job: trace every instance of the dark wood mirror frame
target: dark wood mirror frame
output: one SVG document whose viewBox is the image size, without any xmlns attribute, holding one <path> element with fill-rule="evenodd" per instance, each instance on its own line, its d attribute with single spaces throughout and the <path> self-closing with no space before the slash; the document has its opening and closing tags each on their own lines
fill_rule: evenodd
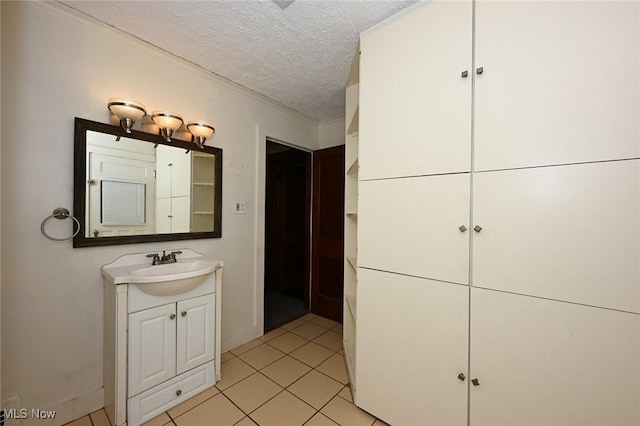
<svg viewBox="0 0 640 426">
<path fill-rule="evenodd" d="M 92 121 L 75 117 L 74 147 L 74 202 L 73 215 L 80 223 L 80 230 L 73 239 L 73 247 L 83 247 L 170 241 L 221 237 L 222 191 L 222 149 L 208 146 L 201 149 L 196 144 L 177 139 L 172 139 L 171 143 L 167 143 L 160 135 L 134 130 L 130 133 L 126 133 L 121 127 Z M 214 217 L 214 230 L 210 232 L 198 232 L 163 234 L 154 234 L 123 236 L 95 237 L 85 237 L 86 219 L 86 186 L 87 182 L 86 169 L 86 162 L 87 148 L 86 139 L 87 131 L 94 131 L 113 135 L 114 138 L 119 136 L 137 140 L 211 154 L 215 156 Z"/>
</svg>

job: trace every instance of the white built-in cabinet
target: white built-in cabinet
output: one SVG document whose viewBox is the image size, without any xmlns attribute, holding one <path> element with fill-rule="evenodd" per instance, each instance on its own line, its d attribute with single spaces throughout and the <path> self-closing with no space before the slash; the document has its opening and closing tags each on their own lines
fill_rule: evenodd
<svg viewBox="0 0 640 426">
<path fill-rule="evenodd" d="M 349 136 L 350 90 L 347 86 L 347 157 L 352 147 L 358 160 L 356 182 L 347 181 L 345 206 L 357 206 L 357 221 L 345 220 L 345 300 L 357 300 L 357 313 L 344 313 L 345 352 L 355 404 L 393 425 L 603 425 L 628 426 L 640 424 L 640 36 L 640 4 L 636 2 L 493 2 L 482 0 L 420 3 L 361 35 L 357 64 L 357 141 Z"/>
<path fill-rule="evenodd" d="M 174 233 L 189 232 L 190 228 L 191 193 L 191 155 L 170 146 L 158 145 L 156 149 L 156 233 Z"/>
<path fill-rule="evenodd" d="M 156 233 L 209 232 L 214 231 L 215 177 L 215 157 L 209 154 L 192 151 L 187 153 L 174 147 L 159 144 L 156 149 Z"/>
</svg>

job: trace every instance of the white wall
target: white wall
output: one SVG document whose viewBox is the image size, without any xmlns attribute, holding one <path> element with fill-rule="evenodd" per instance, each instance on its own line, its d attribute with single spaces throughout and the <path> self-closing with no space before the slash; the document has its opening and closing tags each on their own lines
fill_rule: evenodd
<svg viewBox="0 0 640 426">
<path fill-rule="evenodd" d="M 320 149 L 332 147 L 345 144 L 345 117 L 341 117 L 330 120 L 324 121 L 319 124 L 319 145 Z"/>
<path fill-rule="evenodd" d="M 59 410 L 54 424 L 61 424 L 102 406 L 102 280 L 99 268 L 122 254 L 188 247 L 225 261 L 222 314 L 223 351 L 262 334 L 261 236 L 259 232 L 264 207 L 256 204 L 264 185 L 262 161 L 265 135 L 310 149 L 319 148 L 319 125 L 139 41 L 68 11 L 64 6 L 48 2 L 1 2 L 2 76 L 2 155 L 1 159 L 2 247 L 2 399 L 20 395 L 23 407 Z M 57 207 L 73 208 L 73 121 L 75 116 L 102 122 L 110 121 L 105 101 L 111 96 L 125 96 L 141 101 L 151 109 L 168 109 L 183 113 L 186 119 L 205 118 L 216 126 L 216 134 L 209 143 L 224 149 L 222 239 L 72 249 L 71 242 L 56 243 L 41 236 L 39 223 Z M 247 200 L 247 215 L 232 215 L 232 200 Z M 71 230 L 71 221 L 64 221 L 65 230 Z"/>
</svg>

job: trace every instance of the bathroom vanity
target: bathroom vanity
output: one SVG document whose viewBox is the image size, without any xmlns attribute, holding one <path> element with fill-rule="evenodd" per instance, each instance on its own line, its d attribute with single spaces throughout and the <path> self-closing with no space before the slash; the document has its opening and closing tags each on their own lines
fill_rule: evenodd
<svg viewBox="0 0 640 426">
<path fill-rule="evenodd" d="M 220 309 L 223 262 L 209 259 L 190 249 L 181 249 L 172 253 L 174 261 L 166 254 L 163 261 L 146 253 L 125 255 L 102 267 L 104 282 L 104 379 L 105 409 L 112 424 L 118 426 L 136 426 L 145 422 L 215 384 L 220 378 Z"/>
</svg>

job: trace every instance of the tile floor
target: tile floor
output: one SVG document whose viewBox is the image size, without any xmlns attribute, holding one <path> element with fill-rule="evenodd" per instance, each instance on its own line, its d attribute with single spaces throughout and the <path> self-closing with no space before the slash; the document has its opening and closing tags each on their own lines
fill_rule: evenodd
<svg viewBox="0 0 640 426">
<path fill-rule="evenodd" d="M 322 426 L 326 425 L 361 426 L 382 426 L 386 424 L 353 405 L 342 350 L 342 326 L 334 321 L 312 314 L 308 314 L 224 354 L 221 360 L 222 379 L 212 388 L 188 400 L 148 422 L 143 426 L 247 426 L 251 425 L 272 426 Z M 100 410 L 67 424 L 67 426 L 110 426 L 104 410 Z"/>
</svg>

